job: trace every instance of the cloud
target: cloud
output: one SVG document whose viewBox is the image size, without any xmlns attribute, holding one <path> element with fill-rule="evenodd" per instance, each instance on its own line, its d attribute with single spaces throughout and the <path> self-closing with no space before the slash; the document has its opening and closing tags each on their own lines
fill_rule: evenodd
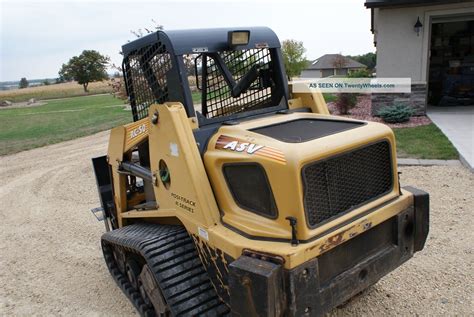
<svg viewBox="0 0 474 317">
<path fill-rule="evenodd" d="M 80 54 L 83 49 L 93 49 L 110 56 L 115 63 L 121 64 L 120 47 L 134 37 L 129 31 L 153 26 L 152 18 L 169 29 L 264 25 L 273 28 L 281 40 L 291 38 L 303 41 L 306 48 L 308 58 L 313 59 L 327 53 L 361 54 L 370 51 L 374 51 L 370 31 L 370 12 L 364 8 L 362 1 L 345 0 L 319 1 L 225 1 L 214 2 L 208 1 L 177 2 L 153 1 L 71 1 L 28 2 L 18 1 L 4 1 L 0 4 L 1 14 L 0 81 L 9 80 L 17 80 L 21 77 L 33 78 L 56 77 L 60 66 L 73 56 Z"/>
</svg>

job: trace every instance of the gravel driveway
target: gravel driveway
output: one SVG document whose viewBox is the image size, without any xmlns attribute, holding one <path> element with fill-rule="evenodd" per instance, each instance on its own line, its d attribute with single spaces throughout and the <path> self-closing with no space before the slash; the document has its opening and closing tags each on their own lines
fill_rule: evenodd
<svg viewBox="0 0 474 317">
<path fill-rule="evenodd" d="M 104 228 L 88 210 L 99 205 L 90 158 L 105 153 L 108 133 L 103 132 L 91 136 L 0 158 L 0 282 L 0 315 L 58 315 L 123 316 L 136 315 L 134 309 L 112 280 L 103 262 L 99 241 Z M 462 167 L 406 167 L 402 169 L 402 185 L 410 184 L 428 191 L 431 195 L 431 230 L 425 250 L 374 286 L 331 313 L 336 316 L 349 315 L 473 315 L 474 309 L 473 285 L 474 205 L 474 175 Z"/>
</svg>

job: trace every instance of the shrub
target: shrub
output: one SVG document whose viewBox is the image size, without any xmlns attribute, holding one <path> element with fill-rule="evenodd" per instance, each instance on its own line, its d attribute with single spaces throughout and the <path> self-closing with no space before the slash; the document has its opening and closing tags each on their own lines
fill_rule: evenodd
<svg viewBox="0 0 474 317">
<path fill-rule="evenodd" d="M 357 98 L 356 94 L 348 93 L 337 93 L 337 98 L 335 102 L 335 105 L 341 115 L 345 115 L 348 114 L 350 109 L 354 108 L 357 102 Z"/>
<path fill-rule="evenodd" d="M 129 99 L 128 98 L 125 85 L 123 78 L 119 77 L 113 77 L 108 84 L 112 89 L 113 90 L 112 95 L 117 98 L 124 100 L 124 101 Z"/>
<path fill-rule="evenodd" d="M 399 103 L 392 106 L 388 106 L 383 108 L 378 111 L 378 116 L 382 117 L 383 121 L 390 123 L 400 123 L 409 121 L 410 117 L 414 114 L 415 111 L 407 105 Z"/>
<path fill-rule="evenodd" d="M 372 77 L 372 75 L 370 71 L 366 69 L 359 69 L 361 70 L 352 71 L 348 73 L 347 77 L 350 78 L 368 78 Z"/>
</svg>

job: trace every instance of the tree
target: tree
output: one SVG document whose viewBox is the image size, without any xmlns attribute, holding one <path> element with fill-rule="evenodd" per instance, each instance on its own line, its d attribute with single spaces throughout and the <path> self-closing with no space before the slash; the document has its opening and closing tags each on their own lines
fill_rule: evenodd
<svg viewBox="0 0 474 317">
<path fill-rule="evenodd" d="M 30 85 L 29 84 L 28 80 L 24 77 L 22 78 L 21 79 L 19 83 L 19 88 L 21 89 L 26 88 Z"/>
<path fill-rule="evenodd" d="M 100 81 L 108 78 L 108 75 L 106 71 L 110 58 L 102 55 L 100 53 L 94 50 L 84 50 L 79 56 L 75 56 L 70 59 L 67 64 L 63 64 L 59 72 L 60 78 L 67 80 L 74 80 L 83 86 L 85 92 L 88 92 L 88 83 L 96 81 Z"/>
<path fill-rule="evenodd" d="M 191 54 L 185 54 L 187 55 L 183 55 L 183 60 L 185 67 L 187 71 L 188 76 L 195 76 L 195 56 L 194 56 Z"/>
<path fill-rule="evenodd" d="M 47 79 L 45 79 L 42 84 L 45 85 L 50 85 L 51 84 L 49 80 Z"/>
<path fill-rule="evenodd" d="M 338 93 L 337 96 L 335 103 L 336 108 L 339 110 L 339 114 L 344 115 L 345 115 L 349 114 L 349 110 L 355 107 L 357 103 L 357 98 L 356 94 L 350 93 Z"/>
<path fill-rule="evenodd" d="M 338 54 L 336 55 L 335 55 L 332 61 L 332 66 L 336 69 L 341 69 L 347 66 L 347 61 L 344 56 Z"/>
<path fill-rule="evenodd" d="M 135 31 L 136 30 L 130 30 L 130 32 L 138 38 L 140 38 L 144 36 L 145 35 L 156 32 L 157 31 L 162 30 L 164 29 L 163 25 L 161 25 L 154 20 L 153 18 L 152 20 L 151 20 L 153 24 L 151 28 L 147 28 L 141 29 L 141 28 Z"/>
<path fill-rule="evenodd" d="M 303 42 L 290 39 L 282 41 L 282 50 L 283 58 L 287 76 L 289 80 L 293 77 L 299 76 L 309 63 L 304 54 L 306 50 L 303 45 Z"/>
<path fill-rule="evenodd" d="M 376 65 L 376 53 L 372 53 L 370 52 L 362 55 L 350 56 L 346 56 L 348 57 L 365 65 L 366 65 L 369 70 L 374 70 Z"/>
</svg>

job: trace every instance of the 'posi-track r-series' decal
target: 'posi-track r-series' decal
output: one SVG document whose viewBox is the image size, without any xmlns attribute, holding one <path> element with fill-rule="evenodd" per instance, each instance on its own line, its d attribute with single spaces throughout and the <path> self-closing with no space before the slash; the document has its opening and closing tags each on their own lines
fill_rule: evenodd
<svg viewBox="0 0 474 317">
<path fill-rule="evenodd" d="M 215 149 L 228 150 L 237 152 L 244 153 L 251 155 L 255 155 L 271 159 L 283 164 L 286 164 L 286 160 L 284 156 L 283 152 L 275 148 L 271 147 L 248 142 L 247 141 L 231 137 L 224 135 L 220 135 L 216 143 Z"/>
</svg>

